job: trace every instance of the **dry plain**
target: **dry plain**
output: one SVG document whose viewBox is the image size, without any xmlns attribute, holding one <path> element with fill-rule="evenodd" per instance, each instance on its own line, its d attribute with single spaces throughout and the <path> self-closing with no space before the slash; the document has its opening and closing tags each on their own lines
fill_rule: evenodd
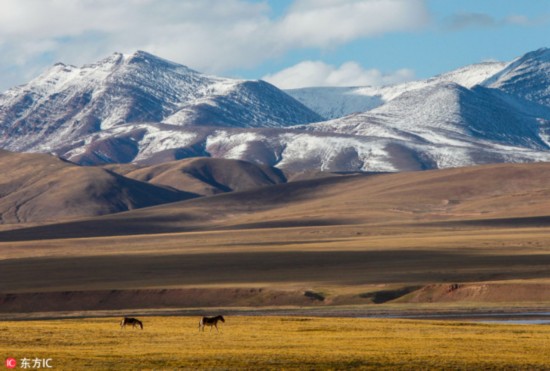
<svg viewBox="0 0 550 371">
<path fill-rule="evenodd" d="M 253 307 L 289 305 L 300 306 L 362 305 L 416 302 L 459 302 L 469 306 L 499 303 L 503 306 L 538 303 L 543 308 L 550 299 L 550 219 L 546 213 L 550 206 L 550 164 L 506 164 L 413 173 L 358 175 L 322 178 L 212 196 L 98 217 L 0 231 L 0 276 L 3 313 L 43 310 L 87 310 L 153 308 L 195 308 L 216 306 Z"/>
</svg>

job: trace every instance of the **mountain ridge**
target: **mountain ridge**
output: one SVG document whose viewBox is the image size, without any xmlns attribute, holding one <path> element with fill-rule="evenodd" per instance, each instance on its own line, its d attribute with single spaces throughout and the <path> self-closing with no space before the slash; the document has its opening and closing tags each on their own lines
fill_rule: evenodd
<svg viewBox="0 0 550 371">
<path fill-rule="evenodd" d="M 550 74 L 550 48 L 540 48 L 515 59 L 498 73 L 492 76 L 481 84 L 485 86 L 499 89 L 511 94 L 519 96 L 527 100 L 547 106 L 550 106 L 550 86 L 546 80 Z"/>
<path fill-rule="evenodd" d="M 373 86 L 343 87 L 312 87 L 284 90 L 289 94 L 304 104 L 328 119 L 332 119 L 366 111 L 376 108 L 409 91 L 423 88 L 445 82 L 451 82 L 470 88 L 485 81 L 490 76 L 504 68 L 508 64 L 501 62 L 481 62 L 456 69 L 427 79 L 377 87 Z"/>
<path fill-rule="evenodd" d="M 275 127 L 321 120 L 319 116 L 292 98 L 266 82 L 229 79 L 203 75 L 184 66 L 154 56 L 145 52 L 139 51 L 130 55 L 116 53 L 96 63 L 77 67 L 57 64 L 28 84 L 11 89 L 0 96 L 0 132 L 3 148 L 18 151 L 49 151 L 70 139 L 77 140 L 82 136 L 110 129 L 124 123 L 161 122 L 177 125 L 202 125 L 259 127 Z M 264 93 L 268 98 L 261 98 Z"/>
<path fill-rule="evenodd" d="M 328 88 L 328 100 L 335 96 L 368 97 L 368 110 L 327 121 L 284 92 L 265 82 L 228 79 L 206 75 L 144 52 L 127 55 L 116 53 L 96 63 L 78 68 L 60 64 L 25 86 L 12 89 L 0 96 L 0 148 L 20 151 L 49 152 L 80 164 L 136 163 L 152 165 L 192 157 L 207 157 L 248 161 L 294 173 L 311 172 L 402 171 L 466 166 L 484 163 L 550 161 L 550 107 L 547 101 L 550 78 L 549 49 L 539 49 L 508 63 L 488 62 L 468 66 L 425 80 L 378 88 Z M 339 115 L 354 107 L 343 98 L 335 103 L 342 106 Z"/>
</svg>

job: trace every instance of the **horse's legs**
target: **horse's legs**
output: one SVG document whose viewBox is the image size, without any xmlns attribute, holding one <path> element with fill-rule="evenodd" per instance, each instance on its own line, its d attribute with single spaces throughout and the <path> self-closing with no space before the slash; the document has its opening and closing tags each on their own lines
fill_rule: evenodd
<svg viewBox="0 0 550 371">
<path fill-rule="evenodd" d="M 218 330 L 217 323 L 214 324 L 214 325 L 216 328 L 217 332 L 220 332 Z"/>
</svg>

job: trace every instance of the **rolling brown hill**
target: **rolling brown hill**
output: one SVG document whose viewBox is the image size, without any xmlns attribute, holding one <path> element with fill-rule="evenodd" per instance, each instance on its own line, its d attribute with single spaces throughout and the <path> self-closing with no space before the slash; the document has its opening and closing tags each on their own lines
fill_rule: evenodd
<svg viewBox="0 0 550 371">
<path fill-rule="evenodd" d="M 33 236 L 43 238 L 160 233 L 199 230 L 266 228 L 278 228 L 298 226 L 353 225 L 379 226 L 400 224 L 452 222 L 456 223 L 493 222 L 510 223 L 547 224 L 550 207 L 550 164 L 545 163 L 529 164 L 501 164 L 442 170 L 391 174 L 357 175 L 330 177 L 282 184 L 246 191 L 201 198 L 97 218 L 65 223 L 59 228 L 52 226 L 32 228 Z M 2 232 L 1 237 L 9 239 L 23 239 L 22 231 Z"/>
<path fill-rule="evenodd" d="M 197 195 L 130 179 L 104 169 L 91 167 L 82 167 L 49 155 L 15 153 L 0 150 L 0 171 L 2 178 L 0 185 L 0 222 L 4 224 L 15 223 L 57 221 L 67 219 L 95 216 L 119 212 L 197 197 Z"/>
<path fill-rule="evenodd" d="M 284 174 L 278 169 L 266 166 L 256 165 L 246 161 L 210 158 L 200 157 L 168 162 L 157 165 L 141 167 L 134 165 L 110 165 L 106 167 L 120 173 L 126 177 L 158 185 L 169 186 L 173 188 L 205 196 L 221 193 L 246 190 L 287 182 Z"/>
</svg>

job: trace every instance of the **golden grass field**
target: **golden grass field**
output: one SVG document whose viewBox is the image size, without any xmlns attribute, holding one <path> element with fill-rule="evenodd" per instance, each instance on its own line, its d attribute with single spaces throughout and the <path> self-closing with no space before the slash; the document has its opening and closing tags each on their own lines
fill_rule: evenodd
<svg viewBox="0 0 550 371">
<path fill-rule="evenodd" d="M 235 316 L 220 324 L 220 332 L 212 331 L 198 332 L 198 317 L 143 317 L 144 330 L 128 328 L 121 331 L 118 318 L 84 319 L 0 322 L 0 347 L 2 356 L 16 358 L 19 362 L 23 358 L 52 358 L 51 365 L 60 370 L 159 369 L 348 369 L 352 368 L 381 369 L 542 369 L 550 368 L 550 326 L 536 325 L 512 325 L 416 320 L 285 317 L 255 317 Z"/>
</svg>

